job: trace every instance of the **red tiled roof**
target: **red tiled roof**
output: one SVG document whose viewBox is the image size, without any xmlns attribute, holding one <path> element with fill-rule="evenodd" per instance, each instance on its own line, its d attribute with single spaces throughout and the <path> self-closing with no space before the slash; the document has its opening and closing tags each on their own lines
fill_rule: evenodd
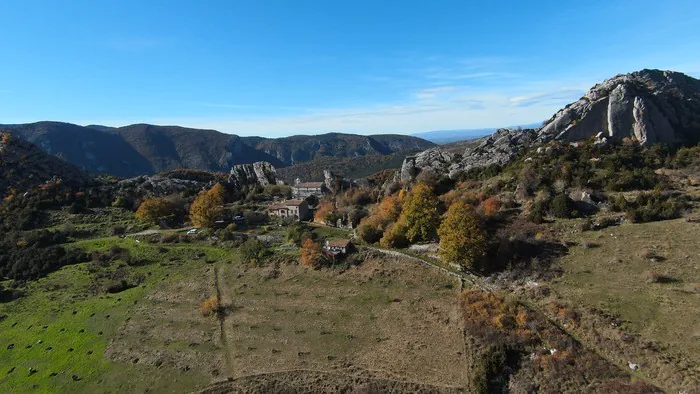
<svg viewBox="0 0 700 394">
<path fill-rule="evenodd" d="M 305 200 L 288 200 L 282 203 L 283 204 L 286 206 L 299 206 L 305 202 Z"/>
</svg>

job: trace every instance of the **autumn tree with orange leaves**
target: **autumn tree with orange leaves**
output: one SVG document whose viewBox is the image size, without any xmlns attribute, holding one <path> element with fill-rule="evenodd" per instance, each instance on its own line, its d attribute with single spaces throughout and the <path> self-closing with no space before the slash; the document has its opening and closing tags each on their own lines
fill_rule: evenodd
<svg viewBox="0 0 700 394">
<path fill-rule="evenodd" d="M 329 215 L 334 211 L 334 207 L 332 202 L 328 201 L 323 201 L 317 209 L 314 215 L 314 222 L 326 224 L 328 220 Z"/>
<path fill-rule="evenodd" d="M 217 218 L 221 214 L 225 200 L 225 189 L 219 182 L 210 189 L 211 190 L 201 192 L 193 202 L 190 207 L 190 221 L 197 227 L 212 227 Z"/>
<path fill-rule="evenodd" d="M 137 219 L 152 225 L 157 224 L 160 220 L 172 215 L 173 215 L 176 209 L 172 203 L 163 198 L 149 198 L 141 203 L 135 214 Z"/>
<path fill-rule="evenodd" d="M 478 218 L 469 204 L 462 202 L 456 202 L 449 207 L 445 218 L 439 228 L 438 233 L 440 238 L 439 251 L 440 258 L 448 262 L 459 264 L 466 267 L 471 268 L 478 259 L 483 256 L 486 251 L 487 241 L 486 234 L 481 227 Z"/>
<path fill-rule="evenodd" d="M 316 268 L 320 267 L 324 262 L 324 258 L 322 250 L 320 243 L 317 242 L 310 238 L 307 238 L 302 245 L 300 263 L 305 266 L 309 267 Z"/>
<path fill-rule="evenodd" d="M 359 236 L 367 242 L 372 243 L 378 242 L 382 238 L 384 233 L 398 218 L 401 212 L 401 202 L 398 197 L 392 195 L 385 198 L 376 206 L 373 214 L 363 219 L 357 229 Z"/>
</svg>

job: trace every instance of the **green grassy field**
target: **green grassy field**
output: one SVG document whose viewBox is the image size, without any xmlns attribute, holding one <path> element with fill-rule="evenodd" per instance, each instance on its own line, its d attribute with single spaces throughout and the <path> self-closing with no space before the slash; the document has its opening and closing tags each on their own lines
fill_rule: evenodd
<svg viewBox="0 0 700 394">
<path fill-rule="evenodd" d="M 86 251 L 107 253 L 116 247 L 129 251 L 132 266 L 118 258 L 100 265 L 93 262 L 67 266 L 27 285 L 24 298 L 1 304 L 0 339 L 0 387 L 2 392 L 189 392 L 225 377 L 308 368 L 330 370 L 356 365 L 386 377 L 410 377 L 430 383 L 462 386 L 467 380 L 455 296 L 458 286 L 453 280 L 418 265 L 374 259 L 347 270 L 336 268 L 316 271 L 294 264 L 299 249 L 290 245 L 274 246 L 275 254 L 259 268 L 242 263 L 235 249 L 205 241 L 172 244 L 140 242 L 133 238 L 106 237 L 80 240 L 68 244 Z M 138 286 L 112 294 L 104 292 L 100 277 L 121 269 L 144 280 Z M 215 316 L 203 317 L 198 307 L 205 298 L 219 293 L 231 306 L 222 326 Z M 314 231 L 322 237 L 347 237 L 348 231 L 317 226 Z M 442 367 L 446 356 L 451 367 Z M 453 316 L 435 320 L 436 315 Z M 411 362 L 420 358 L 422 365 Z"/>
<path fill-rule="evenodd" d="M 68 266 L 28 285 L 27 296 L 13 302 L 0 304 L 0 313 L 7 316 L 1 323 L 0 363 L 3 367 L 0 376 L 0 386 L 3 392 L 90 392 L 127 391 L 159 386 L 165 391 L 170 387 L 193 387 L 208 380 L 186 374 L 173 375 L 150 367 L 138 365 L 124 365 L 107 360 L 104 356 L 109 341 L 129 317 L 134 308 L 149 292 L 170 282 L 181 280 L 196 268 L 206 265 L 205 261 L 227 261 L 233 258 L 231 251 L 206 246 L 194 245 L 170 247 L 164 252 L 159 246 L 113 237 L 78 242 L 73 245 L 89 251 L 104 250 L 114 245 L 129 249 L 133 257 L 148 262 L 144 265 L 130 268 L 133 274 L 142 274 L 146 279 L 141 285 L 115 294 L 94 293 L 89 286 L 94 275 L 88 271 L 88 263 Z"/>
<path fill-rule="evenodd" d="M 700 354 L 700 316 L 696 313 L 700 308 L 700 296 L 694 289 L 700 281 L 700 225 L 679 219 L 667 221 L 639 224 L 629 224 L 594 232 L 585 232 L 570 238 L 580 245 L 570 249 L 570 253 L 561 260 L 565 275 L 553 282 L 553 288 L 577 305 L 592 306 L 621 317 L 629 328 L 648 337 L 671 345 L 696 355 Z M 649 282 L 646 274 L 651 271 L 661 274 L 659 282 Z"/>
</svg>

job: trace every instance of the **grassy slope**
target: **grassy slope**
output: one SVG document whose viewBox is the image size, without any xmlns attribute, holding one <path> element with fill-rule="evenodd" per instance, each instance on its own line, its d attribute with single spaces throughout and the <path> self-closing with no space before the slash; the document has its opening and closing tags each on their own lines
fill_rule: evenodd
<svg viewBox="0 0 700 394">
<path fill-rule="evenodd" d="M 459 314 L 454 300 L 458 284 L 455 280 L 412 262 L 382 258 L 370 258 L 361 265 L 342 272 L 333 269 L 317 271 L 294 265 L 279 267 L 279 277 L 269 276 L 270 267 L 250 270 L 236 264 L 226 266 L 224 287 L 230 291 L 233 308 L 226 320 L 226 330 L 232 363 L 230 373 L 235 377 L 261 373 L 302 369 L 351 372 L 355 370 L 369 371 L 381 377 L 440 385 L 463 387 L 468 381 L 468 369 L 464 354 Z"/>
<path fill-rule="evenodd" d="M 698 263 L 700 259 L 700 225 L 678 219 L 669 221 L 640 224 L 630 224 L 597 232 L 586 232 L 570 238 L 580 243 L 587 242 L 595 247 L 587 249 L 581 246 L 571 248 L 570 253 L 561 260 L 565 274 L 553 284 L 553 288 L 577 305 L 595 307 L 621 317 L 632 330 L 650 339 L 671 345 L 677 349 L 696 357 L 700 354 L 700 344 L 697 339 L 700 335 L 700 315 L 694 312 L 700 310 L 700 296 L 686 290 L 691 286 L 700 282 L 700 273 Z M 670 278 L 669 283 L 646 283 L 645 272 L 650 270 L 656 271 Z M 643 256 L 647 250 L 652 250 L 664 257 L 665 261 L 653 262 Z"/>
<path fill-rule="evenodd" d="M 197 387 L 209 381 L 207 377 L 189 373 L 185 374 L 159 370 L 152 367 L 114 363 L 103 357 L 109 340 L 129 317 L 135 303 L 162 284 L 183 279 L 192 269 L 205 264 L 204 260 L 221 260 L 230 258 L 230 253 L 225 250 L 202 246 L 173 247 L 165 255 L 159 252 L 156 246 L 139 243 L 129 239 L 103 238 L 75 243 L 87 251 L 104 250 L 114 244 L 130 249 L 132 256 L 154 262 L 165 261 L 171 257 L 180 259 L 178 263 L 168 265 L 155 263 L 134 268 L 134 273 L 143 273 L 147 279 L 142 285 L 117 294 L 92 296 L 88 290 L 91 275 L 87 270 L 87 264 L 68 266 L 30 285 L 29 295 L 15 302 L 0 305 L 0 313 L 9 317 L 0 322 L 1 337 L 0 364 L 6 368 L 0 376 L 0 386 L 3 392 L 106 392 L 110 391 L 127 392 L 141 391 L 149 387 L 156 387 L 163 392 Z M 202 259 L 195 259 L 195 255 L 202 252 L 207 255 Z M 29 368 L 37 369 L 37 373 L 29 375 Z M 75 382 L 71 376 L 75 374 L 81 379 Z M 49 375 L 54 372 L 59 373 L 54 378 Z M 6 349 L 11 344 L 15 344 L 13 349 Z M 14 372 L 7 372 L 14 367 Z"/>
</svg>

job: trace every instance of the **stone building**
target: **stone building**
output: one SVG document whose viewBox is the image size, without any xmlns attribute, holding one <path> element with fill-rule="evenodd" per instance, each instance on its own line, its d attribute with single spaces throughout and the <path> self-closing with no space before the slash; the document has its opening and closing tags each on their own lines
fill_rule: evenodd
<svg viewBox="0 0 700 394">
<path fill-rule="evenodd" d="M 321 197 L 325 195 L 327 190 L 324 182 L 301 182 L 298 178 L 292 188 L 292 192 L 294 197 L 303 199 L 313 196 Z"/>
<path fill-rule="evenodd" d="M 311 213 L 309 209 L 308 204 L 305 200 L 295 199 L 297 200 L 288 200 L 281 202 L 274 203 L 268 206 L 268 212 L 269 216 L 283 218 L 291 218 L 300 221 L 309 219 Z"/>
</svg>

